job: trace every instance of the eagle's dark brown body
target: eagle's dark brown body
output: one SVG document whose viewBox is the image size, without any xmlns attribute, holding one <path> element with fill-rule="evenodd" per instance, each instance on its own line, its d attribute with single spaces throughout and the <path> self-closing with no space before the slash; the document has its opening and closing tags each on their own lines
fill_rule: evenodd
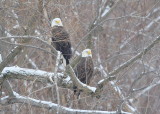
<svg viewBox="0 0 160 114">
<path fill-rule="evenodd" d="M 69 60 L 71 57 L 72 56 L 71 45 L 69 37 L 69 35 L 62 26 L 54 26 L 52 29 L 52 36 L 53 34 L 52 38 L 52 42 L 55 46 L 56 50 L 60 51 L 63 55 L 64 59 L 65 57 L 66 63 L 67 64 L 69 64 Z"/>
<path fill-rule="evenodd" d="M 89 85 L 90 82 L 93 75 L 94 67 L 93 62 L 91 57 L 82 57 L 81 59 L 74 70 L 76 75 L 81 82 L 85 84 Z M 78 88 L 76 87 L 74 87 L 74 93 L 78 92 L 77 93 L 77 97 L 78 96 L 80 95 L 80 91 L 76 89 Z"/>
</svg>

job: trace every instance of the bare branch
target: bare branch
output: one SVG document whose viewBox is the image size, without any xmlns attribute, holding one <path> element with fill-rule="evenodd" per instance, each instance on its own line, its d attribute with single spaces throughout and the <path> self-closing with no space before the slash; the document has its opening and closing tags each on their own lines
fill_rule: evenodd
<svg viewBox="0 0 160 114">
<path fill-rule="evenodd" d="M 56 62 L 56 65 L 54 71 L 55 75 L 54 78 L 56 90 L 57 96 L 58 106 L 57 113 L 61 112 L 60 111 L 60 98 L 58 86 L 58 81 L 57 76 L 58 78 L 57 73 L 59 64 L 61 57 L 61 53 L 62 52 L 58 51 Z"/>
<path fill-rule="evenodd" d="M 143 56 L 150 50 L 152 49 L 152 47 L 158 43 L 159 43 L 160 39 L 160 36 L 158 36 L 152 43 L 145 48 L 144 49 L 144 50 L 140 52 L 140 53 L 133 57 L 129 60 L 126 62 L 122 64 L 117 68 L 116 68 L 108 74 L 111 76 L 112 76 L 120 72 L 121 70 L 126 68 L 134 62 Z"/>
<path fill-rule="evenodd" d="M 35 99 L 28 97 L 22 96 L 15 92 L 14 93 L 15 97 L 10 97 L 6 96 L 0 99 L 0 104 L 3 105 L 7 105 L 15 103 L 22 103 L 29 104 L 33 106 L 44 108 L 52 110 L 57 111 L 58 107 L 61 109 L 59 110 L 60 112 L 58 113 L 63 114 L 94 114 L 92 113 L 97 114 L 116 114 L 116 111 L 106 111 L 90 110 L 83 110 L 73 109 L 61 106 L 59 107 L 58 104 L 53 103 L 51 102 L 43 101 Z M 122 112 L 122 114 L 132 114 L 127 112 L 126 112 Z"/>
<path fill-rule="evenodd" d="M 9 37 L 0 37 L 0 40 L 11 39 L 11 38 L 18 39 L 35 39 L 39 41 L 40 41 L 51 49 L 52 53 L 57 54 L 57 53 L 56 49 L 52 46 L 46 41 L 42 40 L 40 37 L 34 36 L 11 36 Z"/>
<path fill-rule="evenodd" d="M 9 54 L 0 64 L 0 71 L 2 71 L 14 58 L 17 54 L 21 52 L 22 48 L 20 45 L 19 47 L 15 47 Z"/>
<path fill-rule="evenodd" d="M 34 48 L 45 52 L 52 55 L 53 56 L 57 56 L 55 54 L 45 49 L 35 46 L 23 44 L 12 43 L 5 41 L 2 40 L 2 42 L 3 42 L 10 45 L 23 46 L 23 47 Z"/>
</svg>

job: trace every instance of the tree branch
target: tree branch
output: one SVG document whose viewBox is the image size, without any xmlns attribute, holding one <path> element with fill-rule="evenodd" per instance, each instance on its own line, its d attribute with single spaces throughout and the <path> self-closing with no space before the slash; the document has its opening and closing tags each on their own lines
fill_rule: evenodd
<svg viewBox="0 0 160 114">
<path fill-rule="evenodd" d="M 121 70 L 126 68 L 131 64 L 143 56 L 150 50 L 151 50 L 152 47 L 156 44 L 160 42 L 160 36 L 158 36 L 154 41 L 145 48 L 144 49 L 144 50 L 140 52 L 140 53 L 133 57 L 129 60 L 126 62 L 122 64 L 117 68 L 116 68 L 108 74 L 110 75 L 108 76 L 112 76 L 120 72 Z"/>
<path fill-rule="evenodd" d="M 2 71 L 2 75 L 4 75 L 0 78 L 2 81 L 3 77 L 5 79 L 20 79 L 34 81 L 46 83 L 51 83 L 51 81 L 49 79 L 51 76 L 54 81 L 54 79 L 55 73 L 47 72 L 40 70 L 29 69 L 25 68 L 15 67 L 4 67 L 6 68 Z M 57 73 L 58 83 L 59 86 L 63 87 L 67 86 L 65 87 L 71 88 L 72 85 L 69 84 L 71 84 L 70 79 L 69 77 L 63 77 L 65 76 L 61 73 Z"/>
<path fill-rule="evenodd" d="M 33 106 L 44 108 L 52 110 L 57 111 L 58 107 L 61 109 L 59 111 L 60 114 L 83 114 L 81 113 L 86 114 L 94 114 L 92 113 L 97 114 L 116 114 L 116 111 L 106 111 L 90 110 L 83 110 L 73 109 L 61 106 L 60 107 L 58 106 L 59 105 L 51 102 L 50 102 L 39 100 L 28 97 L 22 96 L 15 92 L 14 93 L 15 97 L 10 97 L 6 96 L 0 99 L 0 104 L 3 105 L 9 105 L 15 103 L 22 103 L 29 104 Z M 125 112 L 121 112 L 124 114 L 130 114 L 132 113 Z"/>
<path fill-rule="evenodd" d="M 75 85 L 80 89 L 84 91 L 86 93 L 91 93 L 89 94 L 94 93 L 95 93 L 96 88 L 95 87 L 91 87 L 81 82 L 76 76 L 73 69 L 70 65 L 66 65 L 68 66 L 66 68 L 67 72 L 71 78 L 71 80 L 72 80 L 74 85 Z"/>
<path fill-rule="evenodd" d="M 121 65 L 119 66 L 121 67 L 116 68 L 116 69 L 109 73 L 109 77 L 107 77 L 104 79 L 99 81 L 97 87 L 97 89 L 93 88 L 95 89 L 91 88 L 87 88 L 90 86 L 87 86 L 82 83 L 77 79 L 71 66 L 69 64 L 66 69 L 68 70 L 67 72 L 69 73 L 72 79 L 73 82 L 74 80 L 74 83 L 81 89 L 85 91 L 83 92 L 89 93 L 87 92 L 93 93 L 95 90 L 95 93 L 96 95 L 100 93 L 101 91 L 101 90 L 106 83 L 107 82 L 112 80 L 116 78 L 112 75 L 114 75 L 120 72 L 121 70 L 126 68 L 131 64 L 140 58 L 148 52 L 155 44 L 159 43 L 160 39 L 160 36 L 159 36 L 149 45 L 141 52 L 134 57 L 129 60 Z M 61 82 L 61 85 L 65 85 L 68 89 L 68 87 L 71 88 L 74 86 L 70 83 L 64 83 L 64 80 L 62 84 Z M 14 77 L 16 78 L 19 76 Z M 41 79 L 40 77 L 38 80 Z M 12 78 L 14 76 L 13 74 Z M 26 79 L 28 79 L 27 77 Z"/>
<path fill-rule="evenodd" d="M 54 71 L 55 75 L 54 78 L 56 90 L 57 98 L 58 105 L 57 114 L 60 112 L 60 98 L 58 86 L 57 81 L 58 83 L 57 74 L 58 68 L 61 57 L 61 53 L 62 52 L 58 51 L 56 62 L 56 65 Z"/>
<path fill-rule="evenodd" d="M 33 36 L 11 36 L 9 37 L 0 37 L 0 40 L 11 39 L 11 38 L 18 39 L 35 39 L 39 41 L 40 41 L 51 49 L 52 53 L 55 53 L 53 54 L 57 55 L 57 53 L 56 49 L 52 46 L 46 41 L 45 41 L 39 37 Z"/>
</svg>

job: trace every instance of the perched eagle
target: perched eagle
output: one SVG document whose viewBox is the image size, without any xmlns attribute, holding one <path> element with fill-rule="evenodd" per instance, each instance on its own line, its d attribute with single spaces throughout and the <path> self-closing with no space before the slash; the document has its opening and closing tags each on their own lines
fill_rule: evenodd
<svg viewBox="0 0 160 114">
<path fill-rule="evenodd" d="M 53 19 L 51 24 L 52 30 L 52 44 L 54 44 L 56 49 L 57 50 L 61 52 L 66 61 L 66 65 L 70 64 L 69 63 L 69 60 L 71 57 L 72 56 L 71 45 L 69 37 L 69 35 L 64 28 L 60 18 L 56 18 L 54 19 Z"/>
<path fill-rule="evenodd" d="M 81 59 L 77 65 L 74 70 L 77 77 L 82 83 L 89 85 L 90 82 L 93 74 L 94 68 L 93 62 L 92 59 L 92 54 L 90 49 L 86 49 L 82 51 L 82 55 Z M 76 86 L 74 88 L 73 86 L 74 92 L 74 94 L 78 95 L 77 96 L 77 98 L 80 94 L 80 90 L 78 90 Z"/>
</svg>

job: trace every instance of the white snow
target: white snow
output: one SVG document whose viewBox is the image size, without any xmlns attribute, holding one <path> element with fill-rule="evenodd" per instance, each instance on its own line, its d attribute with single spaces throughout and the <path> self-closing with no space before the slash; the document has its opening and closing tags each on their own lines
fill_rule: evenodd
<svg viewBox="0 0 160 114">
<path fill-rule="evenodd" d="M 25 56 L 28 60 L 31 65 L 36 69 L 38 70 L 38 68 L 36 64 L 30 59 L 29 59 L 28 55 L 25 55 Z"/>
<path fill-rule="evenodd" d="M 93 92 L 97 91 L 96 90 L 96 88 L 94 87 L 89 86 L 83 83 L 78 80 L 79 82 L 79 84 L 80 82 L 83 87 L 87 87 L 89 89 Z"/>
<path fill-rule="evenodd" d="M 80 88 L 85 88 L 86 89 L 87 88 L 93 92 L 97 91 L 96 90 L 96 88 L 94 87 L 89 86 L 83 83 L 76 77 L 72 78 L 76 81 L 78 81 L 78 83 L 79 83 L 81 87 Z M 73 70 L 73 69 L 72 68 L 72 70 Z M 82 87 L 82 86 L 83 86 L 84 87 Z"/>
<path fill-rule="evenodd" d="M 18 15 L 13 11 L 15 10 L 12 10 L 13 16 L 17 19 L 18 19 Z"/>
<path fill-rule="evenodd" d="M 17 28 L 21 27 L 20 26 L 18 20 L 18 15 L 14 12 L 16 11 L 12 10 L 13 15 L 16 19 L 16 25 L 13 26 L 14 29 Z"/>
<path fill-rule="evenodd" d="M 5 34 L 8 36 L 6 37 L 11 37 L 12 36 L 9 32 L 5 31 Z"/>
<path fill-rule="evenodd" d="M 12 27 L 15 29 L 15 28 L 19 28 L 20 27 L 18 23 L 17 23 L 17 20 L 16 22 L 17 24 Z"/>
<path fill-rule="evenodd" d="M 69 76 L 68 76 L 64 81 L 67 83 L 72 80 L 71 79 Z"/>
<path fill-rule="evenodd" d="M 4 100 L 8 98 L 10 96 L 7 96 L 0 98 L 0 100 Z"/>
<path fill-rule="evenodd" d="M 40 35 L 40 32 L 37 30 L 35 30 L 35 33 L 38 35 Z"/>
<path fill-rule="evenodd" d="M 136 110 L 136 109 L 129 105 L 128 106 L 128 102 L 127 105 L 134 113 Z"/>
<path fill-rule="evenodd" d="M 99 81 L 98 84 L 102 83 L 104 80 L 105 79 L 103 79 Z"/>
<path fill-rule="evenodd" d="M 96 88 L 94 87 L 87 86 L 87 88 L 88 88 L 94 92 L 95 94 Z"/>
<path fill-rule="evenodd" d="M 156 8 L 155 8 L 152 13 L 147 13 L 149 14 L 145 17 L 148 17 L 152 15 L 154 13 L 158 12 L 160 9 L 160 7 Z"/>
<path fill-rule="evenodd" d="M 109 12 L 110 8 L 108 5 L 102 14 L 101 17 L 103 17 Z"/>
<path fill-rule="evenodd" d="M 121 93 L 120 89 L 116 87 L 114 82 L 113 81 L 109 82 L 111 83 L 115 90 L 116 91 L 120 94 L 121 94 Z"/>
<path fill-rule="evenodd" d="M 80 53 L 77 51 L 75 51 L 75 54 L 79 56 L 80 56 Z"/>
<path fill-rule="evenodd" d="M 2 61 L 2 57 L 0 53 L 0 64 Z"/>
<path fill-rule="evenodd" d="M 146 26 L 144 30 L 146 31 L 150 29 L 153 25 L 154 23 L 159 21 L 160 20 L 160 16 L 155 19 L 150 23 Z"/>
<path fill-rule="evenodd" d="M 14 41 L 14 38 L 11 38 L 11 42 L 14 43 L 15 39 Z"/>
<path fill-rule="evenodd" d="M 97 20 L 92 24 L 96 25 L 97 21 Z"/>
<path fill-rule="evenodd" d="M 14 67 L 5 67 L 3 71 L 1 72 L 3 73 L 7 73 L 8 71 L 13 72 L 14 72 L 25 75 L 31 74 L 32 75 L 46 76 L 54 76 L 54 73 L 42 71 L 43 70 L 38 70 L 23 68 L 21 68 L 17 66 L 12 66 Z M 63 76 L 63 74 L 61 73 L 57 73 L 57 76 Z"/>
<path fill-rule="evenodd" d="M 59 69 L 64 71 L 65 69 L 65 68 L 64 64 L 60 64 L 58 67 Z M 64 62 L 64 61 L 63 60 L 63 62 Z"/>
</svg>

